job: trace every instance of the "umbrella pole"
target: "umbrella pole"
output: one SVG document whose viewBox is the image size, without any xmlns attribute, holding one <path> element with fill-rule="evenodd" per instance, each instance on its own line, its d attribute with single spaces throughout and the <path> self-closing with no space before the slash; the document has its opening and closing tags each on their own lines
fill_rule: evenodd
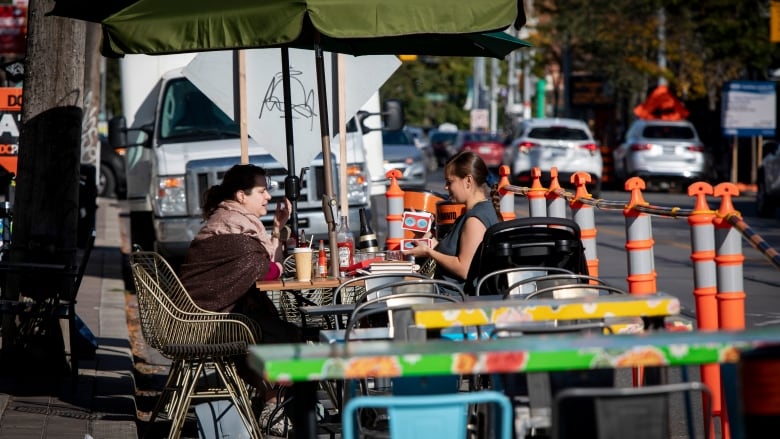
<svg viewBox="0 0 780 439">
<path fill-rule="evenodd" d="M 240 164 L 248 164 L 248 133 L 246 111 L 246 81 L 245 58 L 245 50 L 235 50 L 234 53 L 234 101 L 236 105 L 234 112 L 237 115 L 236 120 L 238 121 L 240 130 L 240 151 L 241 155 Z"/>
<path fill-rule="evenodd" d="M 281 48 L 282 71 L 283 99 L 287 155 L 287 164 L 288 174 L 285 180 L 285 197 L 290 200 L 292 206 L 290 214 L 290 218 L 291 236 L 298 236 L 297 200 L 299 199 L 300 187 L 300 179 L 296 174 L 294 154 L 293 127 L 289 59 L 289 51 L 287 47 Z"/>
<path fill-rule="evenodd" d="M 332 208 L 335 199 L 333 197 L 333 178 L 332 165 L 328 111 L 326 83 L 323 52 L 321 47 L 317 41 L 314 49 L 317 81 L 321 136 L 324 170 L 325 196 L 323 202 L 323 208 L 326 210 Z M 325 217 L 328 222 L 328 227 L 329 245 L 331 257 L 330 265 L 331 271 L 331 276 L 338 277 L 339 273 L 339 267 L 336 224 L 332 214 L 325 213 Z M 319 34 L 314 38 L 319 39 Z"/>
</svg>

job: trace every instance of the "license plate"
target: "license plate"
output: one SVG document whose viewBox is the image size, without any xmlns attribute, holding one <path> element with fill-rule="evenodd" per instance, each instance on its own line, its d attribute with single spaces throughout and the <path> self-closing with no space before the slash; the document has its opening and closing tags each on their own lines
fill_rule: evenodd
<svg viewBox="0 0 780 439">
<path fill-rule="evenodd" d="M 488 146 L 481 146 L 478 148 L 478 152 L 481 154 L 489 154 L 492 152 L 492 148 Z"/>
</svg>

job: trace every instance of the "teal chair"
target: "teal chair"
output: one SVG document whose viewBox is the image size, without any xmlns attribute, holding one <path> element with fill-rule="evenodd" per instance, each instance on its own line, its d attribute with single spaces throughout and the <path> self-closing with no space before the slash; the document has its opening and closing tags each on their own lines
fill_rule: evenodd
<svg viewBox="0 0 780 439">
<path fill-rule="evenodd" d="M 358 420 L 359 411 L 363 409 L 387 409 L 390 439 L 466 439 L 471 404 L 490 404 L 496 407 L 493 426 L 494 435 L 489 436 L 499 439 L 510 439 L 513 433 L 512 426 L 512 409 L 509 399 L 501 393 L 493 391 L 477 391 L 451 394 L 402 396 L 366 396 L 353 398 L 345 406 L 342 416 L 342 438 L 347 439 L 357 439 L 361 436 Z"/>
</svg>

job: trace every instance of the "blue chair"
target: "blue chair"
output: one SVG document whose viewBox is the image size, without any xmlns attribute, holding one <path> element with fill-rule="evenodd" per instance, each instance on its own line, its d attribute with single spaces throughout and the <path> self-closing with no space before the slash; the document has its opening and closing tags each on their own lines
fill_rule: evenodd
<svg viewBox="0 0 780 439">
<path fill-rule="evenodd" d="M 359 439 L 360 429 L 357 420 L 360 409 L 388 409 L 390 439 L 466 439 L 467 433 L 469 406 L 473 404 L 491 404 L 497 407 L 494 426 L 496 434 L 491 437 L 502 439 L 510 439 L 513 433 L 512 426 L 512 407 L 507 397 L 496 391 L 479 391 L 450 394 L 406 396 L 370 396 L 351 399 L 345 406 L 342 416 L 342 438 L 347 439 Z"/>
</svg>

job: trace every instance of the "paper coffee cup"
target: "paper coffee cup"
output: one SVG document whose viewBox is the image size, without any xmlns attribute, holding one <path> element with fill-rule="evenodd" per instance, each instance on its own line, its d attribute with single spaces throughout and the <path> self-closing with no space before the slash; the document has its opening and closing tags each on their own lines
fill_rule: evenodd
<svg viewBox="0 0 780 439">
<path fill-rule="evenodd" d="M 312 276 L 312 256 L 313 252 L 310 247 L 297 247 L 293 249 L 296 271 L 296 277 L 298 281 L 310 281 Z"/>
</svg>

